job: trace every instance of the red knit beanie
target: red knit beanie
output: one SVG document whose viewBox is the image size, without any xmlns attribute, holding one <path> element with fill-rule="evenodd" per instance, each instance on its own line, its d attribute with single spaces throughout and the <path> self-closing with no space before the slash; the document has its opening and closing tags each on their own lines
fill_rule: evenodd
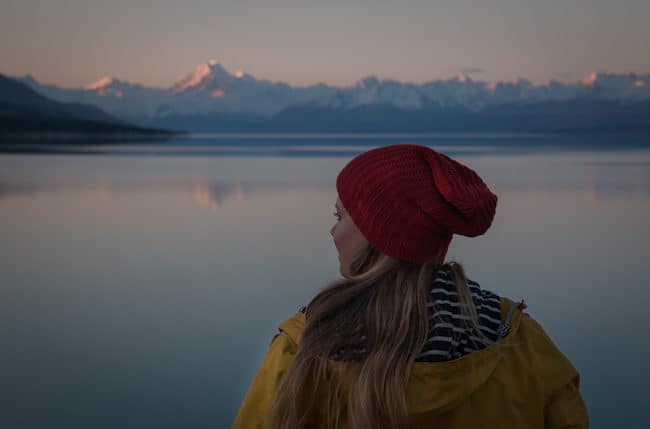
<svg viewBox="0 0 650 429">
<path fill-rule="evenodd" d="M 357 156 L 346 165 L 337 177 L 337 189 L 340 200 L 356 225 L 371 245 L 389 256 L 402 261 L 419 262 L 433 261 L 443 263 L 452 235 L 457 234 L 473 237 L 485 233 L 492 223 L 498 198 L 474 171 L 452 159 L 427 147 L 409 144 L 399 144 L 372 149 Z"/>
</svg>

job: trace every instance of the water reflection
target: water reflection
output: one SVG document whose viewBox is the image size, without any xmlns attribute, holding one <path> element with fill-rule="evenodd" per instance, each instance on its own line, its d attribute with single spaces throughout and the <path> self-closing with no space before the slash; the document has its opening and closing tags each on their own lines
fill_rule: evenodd
<svg viewBox="0 0 650 429">
<path fill-rule="evenodd" d="M 214 210 L 231 196 L 240 201 L 245 198 L 245 193 L 252 190 L 249 188 L 245 190 L 241 184 L 195 184 L 192 189 L 192 195 L 195 202 L 200 205 L 209 207 Z"/>
<path fill-rule="evenodd" d="M 370 134 L 189 134 L 181 138 L 172 138 L 160 141 L 152 140 L 107 143 L 99 139 L 57 139 L 49 141 L 45 139 L 7 140 L 0 141 L 0 154 L 36 154 L 130 156 L 170 156 L 174 157 L 199 156 L 237 157 L 242 156 L 267 157 L 322 157 L 337 156 L 348 157 L 373 147 L 397 143 L 411 143 L 425 145 L 442 150 L 451 155 L 507 155 L 523 153 L 576 150 L 632 150 L 649 147 L 647 135 L 640 134 L 624 135 L 602 135 L 499 133 L 484 134 L 476 133 Z"/>
<path fill-rule="evenodd" d="M 121 194 L 187 190 L 195 201 L 210 206 L 218 206 L 229 198 L 245 198 L 255 193 L 312 186 L 333 188 L 336 174 L 354 154 L 345 157 L 289 158 L 155 158 L 108 158 L 85 156 L 32 158 L 24 155 L 14 155 L 10 158 L 0 158 L 0 199 L 48 193 L 73 192 L 94 192 L 107 196 Z M 545 192 L 584 191 L 596 198 L 609 198 L 650 195 L 650 151 L 604 152 L 584 151 L 583 152 L 543 153 L 504 155 L 485 154 L 481 156 L 466 154 L 455 157 L 478 171 L 496 192 Z"/>
<path fill-rule="evenodd" d="M 61 198 L 65 198 L 64 194 L 70 194 L 66 197 L 79 197 L 93 198 L 104 201 L 113 200 L 121 196 L 130 195 L 140 195 L 144 197 L 157 193 L 173 194 L 178 193 L 188 195 L 195 204 L 215 210 L 231 201 L 244 201 L 256 195 L 278 192 L 297 191 L 305 189 L 314 191 L 323 190 L 332 190 L 332 186 L 328 184 L 317 185 L 311 184 L 299 184 L 228 181 L 198 181 L 200 182 L 144 183 L 112 184 L 108 183 L 98 184 L 58 184 L 52 183 L 48 184 L 0 183 L 0 200 L 15 198 L 36 198 L 40 195 L 57 195 Z"/>
</svg>

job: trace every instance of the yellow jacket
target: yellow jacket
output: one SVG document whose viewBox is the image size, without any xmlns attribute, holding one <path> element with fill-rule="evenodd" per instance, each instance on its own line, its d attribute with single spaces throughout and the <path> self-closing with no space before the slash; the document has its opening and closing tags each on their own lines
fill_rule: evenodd
<svg viewBox="0 0 650 429">
<path fill-rule="evenodd" d="M 537 322 L 514 304 L 509 334 L 488 347 L 453 360 L 442 362 L 415 362 L 408 384 L 407 399 L 409 410 L 408 428 L 488 428 L 492 429 L 523 428 L 588 428 L 587 411 L 579 391 L 579 374 L 569 361 L 558 349 Z M 294 358 L 305 322 L 305 315 L 300 312 L 280 325 L 280 333 L 273 341 L 232 425 L 232 429 L 248 429 L 263 428 L 266 414 L 270 407 L 278 383 Z M 501 320 L 505 321 L 513 302 L 506 298 L 501 298 Z M 329 361 L 334 373 L 345 374 L 341 367 L 355 363 Z M 348 428 L 343 417 L 343 428 Z M 319 427 L 318 421 L 312 427 Z"/>
</svg>

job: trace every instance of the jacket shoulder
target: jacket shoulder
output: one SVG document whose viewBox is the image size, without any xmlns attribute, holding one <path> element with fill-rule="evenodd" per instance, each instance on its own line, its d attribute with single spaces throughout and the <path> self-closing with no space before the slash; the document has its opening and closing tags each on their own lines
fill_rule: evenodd
<svg viewBox="0 0 650 429">
<path fill-rule="evenodd" d="M 286 331 L 282 331 L 274 337 L 268 350 L 253 380 L 231 427 L 233 429 L 259 429 L 263 428 L 273 401 L 274 396 L 284 375 L 291 365 L 297 352 L 297 345 Z M 290 331 L 294 330 L 291 325 L 287 325 Z"/>
<path fill-rule="evenodd" d="M 548 400 L 570 384 L 575 384 L 576 389 L 579 385 L 579 373 L 570 361 L 558 347 L 539 323 L 528 313 L 521 312 L 518 330 L 512 343 L 525 346 L 530 367 L 541 380 L 544 386 L 544 390 Z"/>
<path fill-rule="evenodd" d="M 280 333 L 286 334 L 289 340 L 295 345 L 299 344 L 300 340 L 306 321 L 304 312 L 299 311 L 288 319 L 282 322 L 278 327 Z"/>
</svg>

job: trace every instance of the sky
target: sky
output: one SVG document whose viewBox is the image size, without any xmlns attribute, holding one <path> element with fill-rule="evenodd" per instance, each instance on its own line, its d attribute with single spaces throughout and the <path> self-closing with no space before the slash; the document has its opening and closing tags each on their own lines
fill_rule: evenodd
<svg viewBox="0 0 650 429">
<path fill-rule="evenodd" d="M 149 86 L 169 87 L 181 75 L 191 72 L 197 65 L 216 58 L 228 71 L 242 70 L 256 77 L 301 86 L 322 82 L 339 86 L 351 85 L 365 76 L 375 75 L 379 78 L 418 83 L 465 74 L 476 80 L 503 81 L 525 78 L 540 84 L 552 79 L 574 83 L 593 71 L 650 73 L 650 1 L 646 0 L 442 0 L 326 0 L 183 0 L 2 0 L 0 19 L 0 73 L 13 76 L 31 75 L 41 82 L 70 87 L 84 86 L 106 75 Z"/>
</svg>

